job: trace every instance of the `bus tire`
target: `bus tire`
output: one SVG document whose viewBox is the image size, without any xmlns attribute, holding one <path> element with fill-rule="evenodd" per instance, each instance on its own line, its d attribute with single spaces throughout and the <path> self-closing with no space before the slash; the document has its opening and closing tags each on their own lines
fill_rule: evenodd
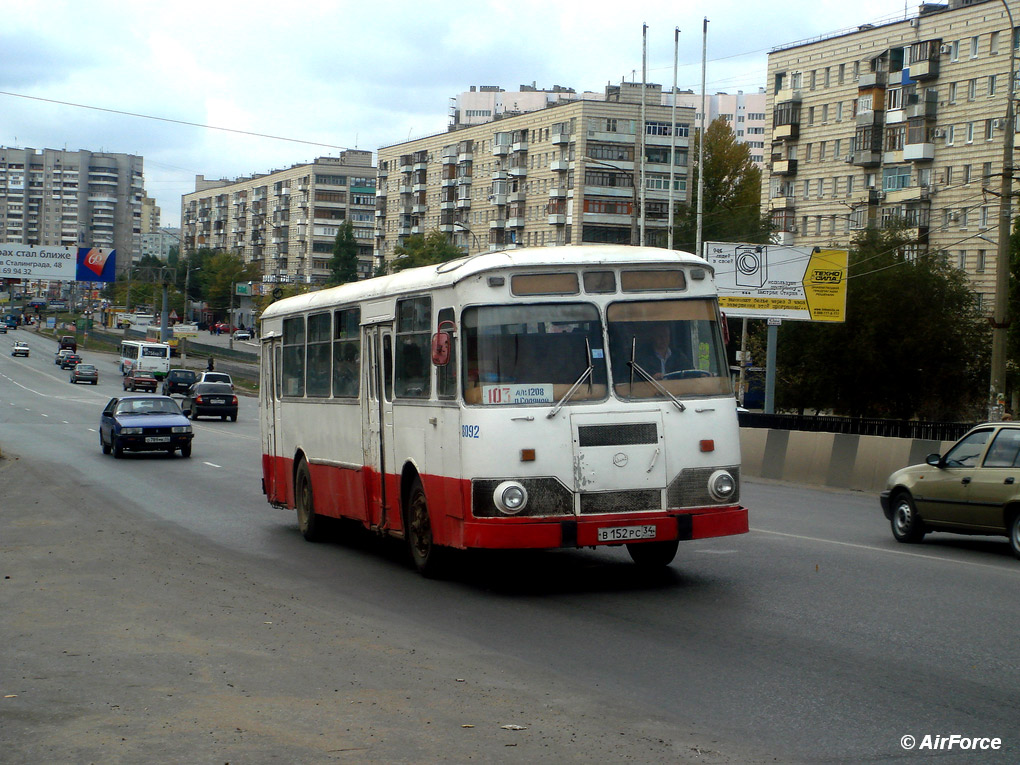
<svg viewBox="0 0 1020 765">
<path fill-rule="evenodd" d="M 418 572 L 428 578 L 435 578 L 442 573 L 447 556 L 448 550 L 434 543 L 427 501 L 420 478 L 415 478 L 408 495 L 408 504 L 405 522 L 405 535 L 412 560 Z"/>
<path fill-rule="evenodd" d="M 679 540 L 672 540 L 668 541 L 635 543 L 626 544 L 627 550 L 634 563 L 641 567 L 654 568 L 659 568 L 667 566 L 672 562 L 678 549 Z"/>
<path fill-rule="evenodd" d="M 295 502 L 299 528 L 304 539 L 310 542 L 318 542 L 324 538 L 323 529 L 324 523 L 322 518 L 315 513 L 312 485 L 309 468 L 306 461 L 302 459 L 299 464 L 295 479 Z"/>
</svg>

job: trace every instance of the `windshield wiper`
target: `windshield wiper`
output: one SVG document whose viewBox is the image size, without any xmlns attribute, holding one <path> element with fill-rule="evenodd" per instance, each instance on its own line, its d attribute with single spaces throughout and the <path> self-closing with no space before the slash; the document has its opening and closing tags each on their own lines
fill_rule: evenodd
<svg viewBox="0 0 1020 765">
<path fill-rule="evenodd" d="M 570 399 L 587 377 L 588 383 L 589 396 L 592 392 L 593 380 L 593 362 L 589 340 L 585 338 L 587 362 L 588 366 L 577 379 L 570 388 L 546 416 L 548 419 L 554 417 L 568 400 Z"/>
<path fill-rule="evenodd" d="M 635 370 L 642 378 L 648 382 L 660 393 L 671 400 L 674 405 L 682 412 L 685 412 L 686 406 L 675 397 L 657 380 L 640 366 L 635 360 L 636 350 L 636 337 L 632 342 L 632 350 L 631 359 L 627 362 L 631 370 L 630 381 L 631 390 L 633 390 L 634 378 Z"/>
</svg>

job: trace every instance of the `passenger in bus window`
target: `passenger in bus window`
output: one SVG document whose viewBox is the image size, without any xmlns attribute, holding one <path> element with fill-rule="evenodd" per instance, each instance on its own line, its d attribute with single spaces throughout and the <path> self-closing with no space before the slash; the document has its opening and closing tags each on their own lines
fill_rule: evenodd
<svg viewBox="0 0 1020 765">
<path fill-rule="evenodd" d="M 690 360 L 672 341 L 669 322 L 658 322 L 652 326 L 648 334 L 648 340 L 643 352 L 638 353 L 637 362 L 644 370 L 659 381 L 671 373 L 692 368 Z M 639 351 L 641 346 L 639 342 Z"/>
<path fill-rule="evenodd" d="M 345 396 L 358 395 L 358 352 L 354 343 L 348 342 L 341 347 L 340 356 L 335 365 L 334 374 L 334 395 Z"/>
</svg>

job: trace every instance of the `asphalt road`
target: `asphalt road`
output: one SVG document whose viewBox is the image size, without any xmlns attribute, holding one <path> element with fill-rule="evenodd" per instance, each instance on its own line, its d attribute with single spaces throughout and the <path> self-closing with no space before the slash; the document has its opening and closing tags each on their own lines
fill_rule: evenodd
<svg viewBox="0 0 1020 765">
<path fill-rule="evenodd" d="M 932 536 L 920 547 L 895 544 L 874 496 L 749 481 L 742 487 L 753 530 L 746 536 L 686 543 L 666 573 L 641 574 L 621 549 L 462 556 L 460 570 L 444 582 L 424 580 L 412 571 L 399 544 L 341 524 L 333 541 L 313 546 L 301 540 L 291 513 L 269 507 L 261 493 L 255 399 L 242 399 L 239 422 L 199 421 L 192 458 L 139 455 L 117 460 L 101 455 L 96 429 L 101 405 L 120 388 L 112 357 L 92 356 L 104 376 L 99 387 L 71 386 L 51 361 L 55 343 L 32 337 L 33 357 L 13 360 L 0 338 L 0 609 L 0 760 L 7 762 L 434 762 L 918 762 L 938 754 L 954 762 L 1016 762 L 1020 753 L 1016 594 L 1020 568 L 1003 539 Z M 905 750 L 900 738 L 951 735 L 1001 737 L 1002 749 L 979 752 Z"/>
</svg>

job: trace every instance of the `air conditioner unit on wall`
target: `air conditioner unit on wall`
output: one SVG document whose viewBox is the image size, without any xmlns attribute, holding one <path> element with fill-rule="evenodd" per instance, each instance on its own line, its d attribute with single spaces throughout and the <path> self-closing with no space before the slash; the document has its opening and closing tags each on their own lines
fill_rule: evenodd
<svg viewBox="0 0 1020 765">
<path fill-rule="evenodd" d="M 943 129 L 936 129 L 932 131 L 932 136 L 935 138 L 941 138 L 945 137 L 946 131 Z"/>
<path fill-rule="evenodd" d="M 949 54 L 952 50 L 952 46 L 949 44 L 942 44 L 940 47 L 940 53 L 945 54 Z"/>
<path fill-rule="evenodd" d="M 1002 129 L 1004 125 L 1004 120 L 1001 118 L 997 118 L 992 120 L 992 125 L 993 129 Z"/>
</svg>

